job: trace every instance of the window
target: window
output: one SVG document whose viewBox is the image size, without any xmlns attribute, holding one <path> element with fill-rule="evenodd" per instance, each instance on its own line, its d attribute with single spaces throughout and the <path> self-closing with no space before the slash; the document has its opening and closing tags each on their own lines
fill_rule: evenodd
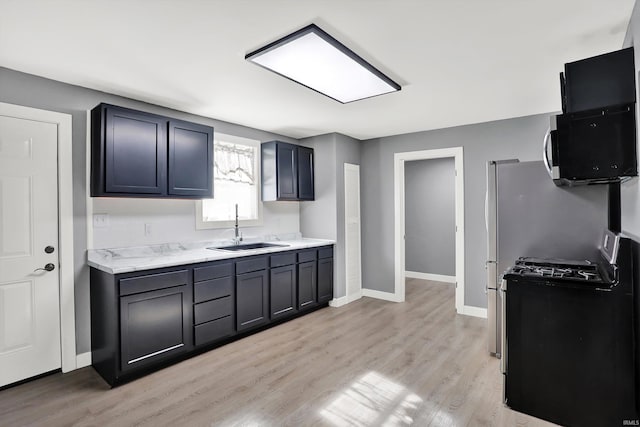
<svg viewBox="0 0 640 427">
<path fill-rule="evenodd" d="M 260 199 L 260 142 L 255 140 L 227 135 L 216 134 L 214 138 L 214 198 L 197 201 L 196 206 L 196 221 L 198 229 L 209 228 L 224 228 L 233 226 L 235 219 L 235 206 L 238 205 L 238 215 L 240 223 L 245 226 L 253 226 L 262 225 L 262 205 Z"/>
</svg>

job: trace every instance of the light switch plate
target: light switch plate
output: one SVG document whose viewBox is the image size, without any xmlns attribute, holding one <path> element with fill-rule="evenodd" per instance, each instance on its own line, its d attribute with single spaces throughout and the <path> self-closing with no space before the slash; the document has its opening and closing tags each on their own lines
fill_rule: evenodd
<svg viewBox="0 0 640 427">
<path fill-rule="evenodd" d="M 109 227 L 110 223 L 109 216 L 108 214 L 94 214 L 93 217 L 93 224 L 94 228 L 105 228 Z"/>
</svg>

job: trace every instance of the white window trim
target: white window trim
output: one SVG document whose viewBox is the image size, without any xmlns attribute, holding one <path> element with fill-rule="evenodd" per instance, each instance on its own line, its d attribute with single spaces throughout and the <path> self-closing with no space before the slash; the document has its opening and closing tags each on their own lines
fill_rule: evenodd
<svg viewBox="0 0 640 427">
<path fill-rule="evenodd" d="M 253 146 L 257 148 L 257 159 L 256 174 L 258 182 L 257 185 L 257 206 L 258 218 L 251 220 L 239 220 L 239 225 L 243 227 L 257 227 L 263 225 L 263 205 L 261 191 L 262 182 L 261 169 L 261 141 L 253 139 L 245 138 L 232 135 L 222 134 L 218 134 L 214 137 L 214 141 L 219 140 L 224 142 L 235 143 Z M 204 221 L 202 213 L 203 205 L 202 200 L 195 200 L 195 209 L 196 229 L 224 229 L 234 227 L 235 220 L 221 221 Z M 215 184 L 214 186 L 214 200 L 215 198 Z"/>
</svg>

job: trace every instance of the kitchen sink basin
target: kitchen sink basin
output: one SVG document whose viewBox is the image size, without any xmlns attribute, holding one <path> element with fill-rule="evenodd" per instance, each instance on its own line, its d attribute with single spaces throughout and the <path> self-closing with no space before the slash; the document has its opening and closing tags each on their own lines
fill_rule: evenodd
<svg viewBox="0 0 640 427">
<path fill-rule="evenodd" d="M 236 251 L 251 250 L 267 248 L 278 247 L 286 247 L 290 245 L 284 244 L 278 244 L 259 242 L 261 243 L 251 243 L 235 245 L 220 247 L 208 247 L 207 249 L 213 250 Z"/>
</svg>

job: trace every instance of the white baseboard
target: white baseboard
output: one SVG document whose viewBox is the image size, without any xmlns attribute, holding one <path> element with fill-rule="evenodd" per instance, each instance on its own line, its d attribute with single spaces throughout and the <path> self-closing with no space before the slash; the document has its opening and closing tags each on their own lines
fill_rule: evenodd
<svg viewBox="0 0 640 427">
<path fill-rule="evenodd" d="M 92 357 L 91 352 L 84 352 L 86 353 L 78 354 L 76 356 L 76 369 L 78 369 L 92 365 Z"/>
<path fill-rule="evenodd" d="M 355 301 L 359 299 L 363 296 L 362 292 L 355 293 L 357 294 L 335 298 L 333 300 L 329 301 L 329 305 L 333 307 L 340 307 L 345 305 L 351 302 Z"/>
<path fill-rule="evenodd" d="M 416 272 L 410 271 L 405 271 L 405 278 L 413 278 L 417 279 L 433 281 L 451 283 L 456 283 L 456 277 L 454 276 L 443 275 L 427 273 Z"/>
<path fill-rule="evenodd" d="M 487 309 L 478 307 L 464 305 L 463 308 L 462 312 L 459 314 L 476 317 L 483 318 L 487 318 Z"/>
<path fill-rule="evenodd" d="M 374 298 L 394 302 L 403 302 L 396 294 L 392 293 L 375 290 L 367 289 L 362 289 L 362 296 Z"/>
<path fill-rule="evenodd" d="M 335 298 L 328 302 L 331 307 L 340 307 L 346 305 L 348 302 L 348 300 L 346 296 L 342 296 L 344 297 Z"/>
</svg>

